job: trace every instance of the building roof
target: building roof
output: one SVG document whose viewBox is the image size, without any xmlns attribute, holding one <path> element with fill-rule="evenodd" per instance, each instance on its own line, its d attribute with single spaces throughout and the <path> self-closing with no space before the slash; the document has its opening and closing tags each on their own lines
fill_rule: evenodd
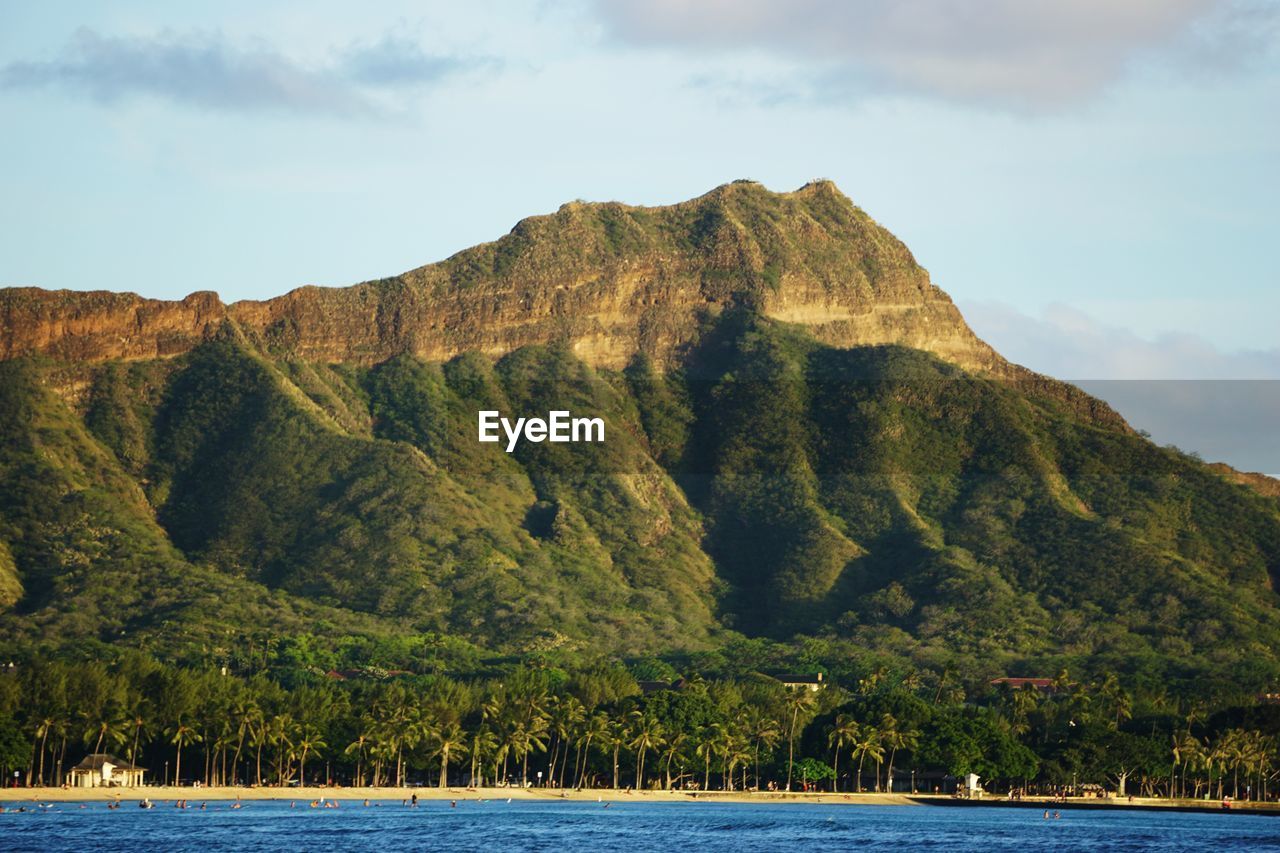
<svg viewBox="0 0 1280 853">
<path fill-rule="evenodd" d="M 1054 680 L 1051 678 L 1037 677 L 1001 677 L 990 680 L 990 684 L 994 686 L 1007 685 L 1014 689 L 1020 689 L 1026 687 L 1033 687 L 1040 690 L 1050 690 L 1054 689 Z"/>
<path fill-rule="evenodd" d="M 815 674 L 780 674 L 773 677 L 784 684 L 823 684 L 823 674 L 819 672 Z"/>
<path fill-rule="evenodd" d="M 116 769 L 127 771 L 145 770 L 145 768 L 135 766 L 111 754 L 92 754 L 87 756 L 76 766 L 72 770 L 101 772 L 104 764 L 111 764 Z"/>
<path fill-rule="evenodd" d="M 364 668 L 362 669 L 347 669 L 343 670 L 331 669 L 325 673 L 326 678 L 341 681 L 357 679 L 389 678 L 414 675 L 410 670 L 380 670 L 373 668 Z"/>
</svg>

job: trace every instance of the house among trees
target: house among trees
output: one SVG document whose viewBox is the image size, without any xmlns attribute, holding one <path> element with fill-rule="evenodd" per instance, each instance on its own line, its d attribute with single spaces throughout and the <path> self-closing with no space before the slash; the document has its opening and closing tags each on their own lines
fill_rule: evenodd
<svg viewBox="0 0 1280 853">
<path fill-rule="evenodd" d="M 1056 690 L 1053 678 L 1035 677 L 1000 677 L 990 680 L 990 684 L 994 689 L 1004 685 L 1015 691 L 1030 687 L 1044 693 L 1052 693 Z"/>
<path fill-rule="evenodd" d="M 823 673 L 819 672 L 811 675 L 805 674 L 782 674 L 773 677 L 785 687 L 792 690 L 801 689 L 816 692 L 827 686 L 823 680 Z"/>
<path fill-rule="evenodd" d="M 148 771 L 144 768 L 135 766 L 110 754 L 90 754 L 70 771 L 69 784 L 73 787 L 91 788 L 96 787 L 140 787 L 143 783 L 143 774 Z"/>
</svg>

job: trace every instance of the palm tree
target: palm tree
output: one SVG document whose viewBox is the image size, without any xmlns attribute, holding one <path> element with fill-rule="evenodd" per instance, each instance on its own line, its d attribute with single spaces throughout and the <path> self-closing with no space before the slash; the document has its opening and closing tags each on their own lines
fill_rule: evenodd
<svg viewBox="0 0 1280 853">
<path fill-rule="evenodd" d="M 91 754 L 101 754 L 103 741 L 109 739 L 119 744 L 123 743 L 127 736 L 123 728 L 123 723 L 105 714 L 89 724 L 84 733 L 84 744 L 87 748 L 90 741 L 95 741 Z"/>
<path fill-rule="evenodd" d="M 264 714 L 259 712 L 254 715 L 250 724 L 249 733 L 250 744 L 255 750 L 255 785 L 262 786 L 262 753 L 264 746 L 269 745 L 270 739 L 269 724 Z"/>
<path fill-rule="evenodd" d="M 879 732 L 870 726 L 863 726 L 853 744 L 853 753 L 859 756 L 859 761 L 857 775 L 856 792 L 861 793 L 862 789 L 861 785 L 863 768 L 865 759 L 870 755 L 877 763 L 883 759 L 883 750 L 880 743 Z"/>
<path fill-rule="evenodd" d="M 522 762 L 522 787 L 528 787 L 528 757 L 532 751 L 546 751 L 545 732 L 545 720 L 539 717 L 532 720 L 517 720 L 510 733 L 509 740 L 516 758 Z"/>
<path fill-rule="evenodd" d="M 893 726 L 881 734 L 885 744 L 891 748 L 886 777 L 886 791 L 892 794 L 892 783 L 894 760 L 899 749 L 913 750 L 917 746 L 920 733 L 917 729 L 899 729 L 895 720 Z M 885 721 L 892 720 L 891 716 L 886 714 Z"/>
<path fill-rule="evenodd" d="M 781 730 L 776 721 L 766 714 L 756 714 L 751 729 L 751 735 L 753 743 L 753 754 L 756 788 L 760 789 L 761 785 L 759 768 L 761 747 L 770 750 L 774 747 L 781 736 Z"/>
<path fill-rule="evenodd" d="M 665 749 L 662 754 L 665 761 L 665 789 L 672 790 L 671 770 L 673 761 L 681 755 L 683 749 L 689 738 L 688 734 L 684 732 L 676 732 L 665 740 Z"/>
<path fill-rule="evenodd" d="M 470 752 L 471 756 L 470 784 L 475 786 L 478 773 L 482 775 L 485 758 L 496 750 L 498 743 L 497 737 L 487 724 L 482 724 L 472 736 Z M 483 778 L 479 784 L 483 785 Z"/>
<path fill-rule="evenodd" d="M 435 744 L 434 753 L 440 757 L 440 771 L 439 788 L 447 788 L 449 762 L 451 754 L 466 754 L 466 741 L 465 734 L 460 725 L 456 723 L 450 723 L 437 730 L 434 738 Z"/>
<path fill-rule="evenodd" d="M 216 777 L 213 785 L 226 785 L 226 755 L 235 740 L 233 736 L 233 728 L 229 720 L 224 722 L 213 743 L 215 759 L 215 771 Z"/>
<path fill-rule="evenodd" d="M 721 759 L 722 785 L 722 790 L 732 790 L 731 769 L 729 765 L 729 758 L 734 749 L 735 734 L 730 726 L 718 723 L 714 725 L 715 737 L 713 741 L 714 752 Z"/>
<path fill-rule="evenodd" d="M 560 777 L 561 788 L 565 787 L 563 764 L 567 762 L 569 746 L 573 738 L 573 734 L 585 718 L 585 708 L 576 697 L 570 696 L 562 699 L 554 697 L 549 704 L 549 732 L 554 737 L 547 770 L 548 781 L 553 782 Z"/>
<path fill-rule="evenodd" d="M 604 742 L 609 732 L 609 718 L 602 712 L 597 712 L 587 719 L 579 739 L 579 750 L 581 761 L 575 784 L 575 788 L 581 788 L 587 765 L 589 760 L 592 741 Z"/>
<path fill-rule="evenodd" d="M 790 714 L 790 723 L 788 727 L 788 766 L 786 786 L 786 790 L 790 792 L 793 776 L 794 754 L 794 744 L 797 725 L 801 712 L 808 713 L 814 706 L 815 702 L 809 691 L 802 688 L 789 693 L 786 699 L 786 707 Z"/>
<path fill-rule="evenodd" d="M 660 723 L 653 716 L 636 714 L 633 720 L 632 736 L 629 747 L 637 752 L 636 790 L 644 790 L 645 766 L 646 753 L 651 748 L 661 746 L 663 729 Z"/>
<path fill-rule="evenodd" d="M 176 747 L 176 755 L 174 781 L 176 785 L 181 785 L 181 759 L 183 747 L 201 741 L 202 737 L 195 728 L 184 723 L 180 718 L 177 724 L 168 730 L 169 742 Z"/>
<path fill-rule="evenodd" d="M 1132 698 L 1121 686 L 1118 679 L 1114 673 L 1108 673 L 1098 690 L 1102 698 L 1111 705 L 1113 716 L 1111 722 L 1112 728 L 1118 728 L 1121 722 L 1130 718 L 1132 710 Z"/>
<path fill-rule="evenodd" d="M 828 736 L 828 745 L 834 748 L 833 768 L 835 772 L 833 783 L 834 790 L 839 791 L 839 778 L 838 761 L 841 748 L 850 745 L 855 742 L 859 732 L 859 724 L 848 715 L 840 714 L 836 718 L 833 726 Z"/>
<path fill-rule="evenodd" d="M 349 757 L 354 753 L 357 757 L 357 763 L 355 781 L 357 786 L 363 786 L 363 760 L 365 752 L 369 745 L 369 735 L 365 732 L 361 732 L 354 740 L 345 747 L 344 754 Z"/>
<path fill-rule="evenodd" d="M 240 757 L 247 736 L 251 734 L 261 714 L 256 704 L 252 699 L 241 698 L 234 705 L 231 713 L 233 721 L 236 727 L 237 741 L 235 752 L 232 759 L 232 776 L 234 780 L 238 774 Z"/>
<path fill-rule="evenodd" d="M 735 733 L 722 742 L 722 753 L 725 764 L 726 790 L 734 791 L 733 776 L 734 769 L 739 766 L 745 766 L 751 761 L 751 753 L 748 740 Z"/>
<path fill-rule="evenodd" d="M 1170 783 L 1170 797 L 1175 798 L 1185 791 L 1185 785 L 1182 786 L 1183 790 L 1179 791 L 1177 770 L 1179 766 L 1183 766 L 1185 775 L 1185 767 L 1194 765 L 1200 745 L 1198 740 L 1186 732 L 1173 734 L 1171 738 L 1171 745 L 1172 765 Z"/>
<path fill-rule="evenodd" d="M 267 726 L 267 733 L 268 743 L 276 747 L 276 784 L 283 785 L 292 775 L 292 761 L 295 755 L 293 738 L 297 732 L 297 726 L 290 714 L 277 714 L 271 718 Z"/>
<path fill-rule="evenodd" d="M 601 741 L 607 744 L 612 750 L 612 788 L 616 790 L 619 786 L 619 753 L 627 741 L 625 724 L 620 720 L 611 719 Z"/>
<path fill-rule="evenodd" d="M 695 750 L 697 756 L 704 759 L 704 778 L 703 791 L 710 790 L 709 780 L 710 776 L 710 762 L 718 747 L 718 730 L 723 728 L 721 724 L 715 723 L 701 730 L 702 737 Z"/>
<path fill-rule="evenodd" d="M 36 778 L 37 784 L 44 785 L 44 760 L 47 738 L 55 723 L 54 716 L 48 715 L 36 719 L 35 735 L 39 740 L 38 750 L 39 764 Z M 31 775 L 28 771 L 27 785 L 31 785 Z M 36 764 L 33 758 L 32 765 Z"/>
<path fill-rule="evenodd" d="M 144 707 L 141 699 L 134 706 L 127 722 L 127 726 L 131 734 L 131 743 L 128 753 L 128 759 L 131 764 L 136 764 L 136 755 L 141 740 L 148 726 L 148 722 L 144 713 Z"/>
<path fill-rule="evenodd" d="M 300 733 L 296 745 L 300 752 L 299 780 L 302 785 L 306 785 L 305 768 L 305 763 L 309 754 L 313 752 L 318 753 L 329 745 L 323 740 L 322 733 L 314 726 L 308 724 L 301 727 Z"/>
</svg>

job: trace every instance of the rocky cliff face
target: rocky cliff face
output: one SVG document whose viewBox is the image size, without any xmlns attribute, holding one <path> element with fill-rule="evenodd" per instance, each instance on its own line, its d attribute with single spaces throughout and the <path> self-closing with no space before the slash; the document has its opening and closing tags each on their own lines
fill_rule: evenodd
<svg viewBox="0 0 1280 853">
<path fill-rule="evenodd" d="M 522 220 L 506 237 L 397 277 L 339 289 L 304 287 L 274 299 L 224 305 L 214 293 L 196 293 L 179 302 L 145 299 L 133 294 L 12 289 L 0 291 L 0 358 L 40 353 L 67 360 L 148 359 L 187 352 L 229 318 L 268 344 L 310 360 L 376 362 L 405 351 L 428 359 L 443 360 L 470 350 L 499 355 L 529 344 L 566 340 L 581 359 L 598 366 L 622 367 L 639 351 L 665 363 L 694 337 L 702 315 L 748 299 L 769 317 L 808 326 L 819 339 L 838 345 L 897 343 L 931 352 L 968 369 L 1001 372 L 1008 366 L 971 332 L 948 296 L 932 284 L 905 246 L 825 181 L 779 195 L 741 181 L 688 202 L 664 208 L 640 208 L 614 204 L 567 204 L 554 214 Z"/>
</svg>

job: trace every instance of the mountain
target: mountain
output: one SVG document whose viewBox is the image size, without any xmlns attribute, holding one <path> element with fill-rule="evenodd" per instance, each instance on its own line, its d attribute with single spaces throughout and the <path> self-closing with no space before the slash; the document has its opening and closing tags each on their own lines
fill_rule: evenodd
<svg viewBox="0 0 1280 853">
<path fill-rule="evenodd" d="M 104 641 L 145 645 L 175 657 L 207 655 L 256 636 L 325 645 L 419 639 L 454 652 L 697 653 L 758 636 L 977 674 L 1101 659 L 1151 678 L 1215 670 L 1259 685 L 1280 673 L 1280 500 L 1251 481 L 1146 441 L 1100 400 L 1007 362 L 977 337 L 904 246 L 825 181 L 783 195 L 743 181 L 669 208 L 577 203 L 521 222 L 505 237 L 395 278 L 338 289 L 305 287 L 273 300 L 226 305 L 210 293 L 173 303 L 105 292 L 0 291 L 0 629 L 12 644 Z M 475 439 L 479 409 L 529 416 L 560 408 L 603 420 L 607 440 L 597 444 L 481 444 Z"/>
</svg>

